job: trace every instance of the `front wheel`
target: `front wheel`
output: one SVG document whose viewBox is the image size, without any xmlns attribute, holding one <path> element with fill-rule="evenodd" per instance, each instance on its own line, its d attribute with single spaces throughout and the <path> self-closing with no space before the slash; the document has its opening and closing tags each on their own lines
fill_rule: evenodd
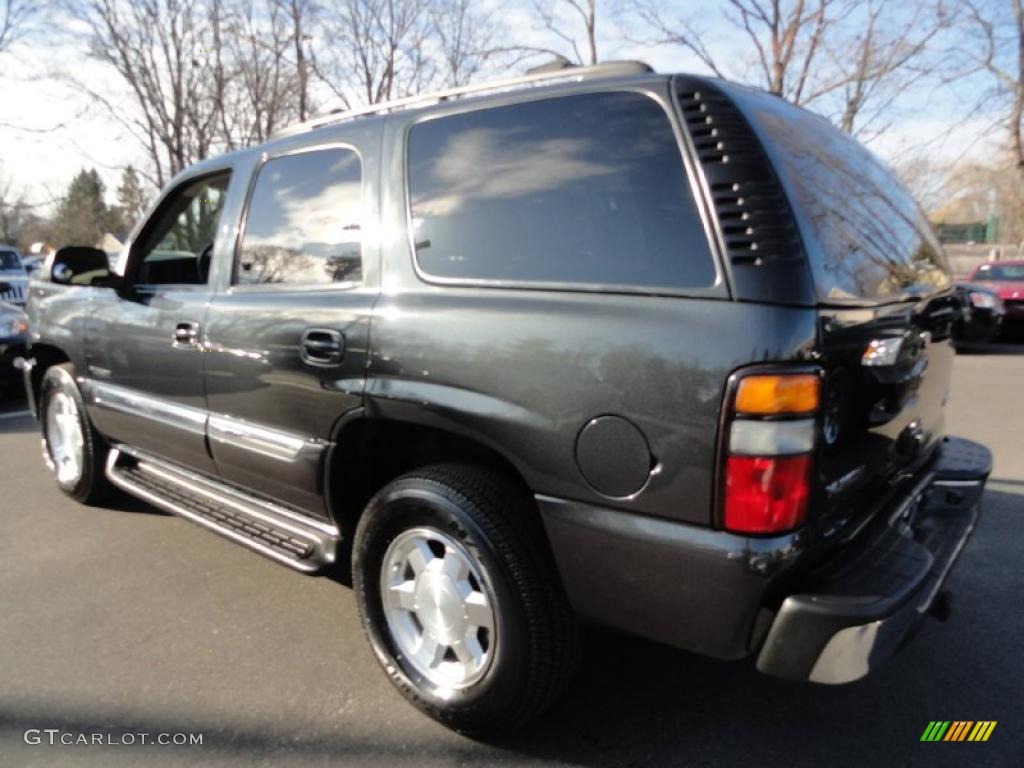
<svg viewBox="0 0 1024 768">
<path fill-rule="evenodd" d="M 415 471 L 390 483 L 371 500 L 356 530 L 353 554 L 353 581 L 364 626 L 378 659 L 397 688 L 419 709 L 454 730 L 481 736 L 508 732 L 536 716 L 560 694 L 574 669 L 577 631 L 530 495 L 517 484 L 490 470 L 458 465 L 443 465 Z"/>
<path fill-rule="evenodd" d="M 83 399 L 74 378 L 70 364 L 53 365 L 46 372 L 41 383 L 40 406 L 44 458 L 48 466 L 54 473 L 58 487 L 66 494 L 83 503 L 95 504 L 107 497 L 111 487 L 104 473 L 106 460 L 109 450 L 102 438 L 93 428 L 87 416 Z"/>
</svg>

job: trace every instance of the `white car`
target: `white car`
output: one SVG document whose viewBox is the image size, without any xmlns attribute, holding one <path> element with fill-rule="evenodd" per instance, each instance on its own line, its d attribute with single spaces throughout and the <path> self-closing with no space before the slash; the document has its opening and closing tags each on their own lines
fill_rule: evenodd
<svg viewBox="0 0 1024 768">
<path fill-rule="evenodd" d="M 20 305 L 24 305 L 27 295 L 27 288 L 30 278 L 22 262 L 19 252 L 11 246 L 0 246 L 0 302 L 7 302 Z"/>
<path fill-rule="evenodd" d="M 30 279 L 34 279 L 40 271 L 44 262 L 44 258 L 37 256 L 23 256 L 21 260 L 24 267 Z"/>
</svg>

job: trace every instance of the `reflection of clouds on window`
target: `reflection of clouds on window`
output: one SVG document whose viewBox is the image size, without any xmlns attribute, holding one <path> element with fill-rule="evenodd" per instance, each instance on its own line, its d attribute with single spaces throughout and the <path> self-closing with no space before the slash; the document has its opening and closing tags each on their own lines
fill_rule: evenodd
<svg viewBox="0 0 1024 768">
<path fill-rule="evenodd" d="M 441 216 L 454 212 L 468 200 L 508 198 L 555 190 L 568 183 L 616 172 L 616 165 L 609 157 L 601 158 L 596 155 L 594 142 L 585 136 L 570 138 L 553 138 L 540 141 L 516 128 L 502 130 L 485 128 L 463 131 L 451 137 L 432 166 L 431 173 L 436 186 L 432 194 L 424 194 L 413 200 L 418 215 Z"/>
<path fill-rule="evenodd" d="M 413 240 L 419 266 L 430 275 L 469 279 L 675 287 L 710 286 L 715 280 L 714 267 L 686 177 L 678 144 L 664 109 L 654 99 L 639 93 L 611 91 L 492 107 L 428 120 L 413 126 L 408 141 L 408 173 Z"/>
<path fill-rule="evenodd" d="M 240 251 L 238 281 L 242 283 L 320 283 L 361 281 L 361 246 L 363 213 L 360 162 L 352 150 L 327 149 L 276 158 L 268 162 L 259 173 L 248 213 Z"/>
<path fill-rule="evenodd" d="M 824 284 L 819 287 L 826 299 L 852 299 L 893 296 L 912 289 L 943 289 L 950 284 L 941 248 L 916 203 L 886 167 L 867 150 L 817 117 L 766 96 L 753 113 L 787 161 L 781 166 L 800 209 L 805 213 L 822 251 L 819 267 Z"/>
</svg>

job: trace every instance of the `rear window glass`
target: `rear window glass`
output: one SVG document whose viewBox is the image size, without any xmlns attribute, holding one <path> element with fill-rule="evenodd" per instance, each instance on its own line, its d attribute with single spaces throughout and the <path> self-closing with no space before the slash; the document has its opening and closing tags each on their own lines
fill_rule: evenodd
<svg viewBox="0 0 1024 768">
<path fill-rule="evenodd" d="M 412 127 L 408 150 L 410 201 L 416 258 L 421 269 L 436 278 L 677 288 L 706 287 L 715 283 L 715 270 L 706 237 L 691 194 L 677 141 L 664 110 L 652 99 L 637 93 L 615 92 L 572 96 L 488 109 L 430 120 Z"/>
<path fill-rule="evenodd" d="M 926 218 L 909 193 L 881 161 L 851 137 L 832 127 L 827 121 L 772 96 L 744 91 L 739 100 L 782 158 L 776 164 L 794 204 L 804 218 L 820 248 L 821 261 L 812 265 L 820 298 L 827 301 L 897 298 L 907 292 L 928 294 L 947 288 L 951 283 L 945 255 Z"/>
<path fill-rule="evenodd" d="M 978 267 L 974 273 L 973 279 L 984 281 L 1024 281 L 1024 264 L 997 265 L 991 264 L 985 264 Z"/>
</svg>

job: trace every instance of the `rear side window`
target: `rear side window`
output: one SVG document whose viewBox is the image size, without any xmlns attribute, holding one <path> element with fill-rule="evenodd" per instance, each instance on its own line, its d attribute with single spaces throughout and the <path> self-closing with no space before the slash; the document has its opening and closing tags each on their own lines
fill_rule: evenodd
<svg viewBox="0 0 1024 768">
<path fill-rule="evenodd" d="M 819 256 L 812 265 L 820 299 L 829 302 L 871 300 L 897 298 L 905 292 L 928 294 L 943 290 L 951 284 L 948 266 L 940 245 L 923 213 L 906 189 L 882 162 L 855 140 L 831 126 L 827 121 L 786 103 L 776 97 L 744 90 L 741 95 L 749 116 L 764 131 L 768 143 L 780 157 L 776 165 L 794 203 L 810 226 L 810 235 L 817 241 Z"/>
<path fill-rule="evenodd" d="M 614 92 L 572 96 L 475 111 L 426 121 L 411 128 L 408 149 L 408 178 L 415 253 L 420 269 L 433 277 L 470 280 L 632 286 L 646 288 L 701 288 L 713 285 L 716 275 L 707 240 L 690 189 L 678 144 L 666 113 L 652 98 L 636 93 Z"/>
<path fill-rule="evenodd" d="M 353 149 L 332 148 L 283 156 L 269 160 L 259 170 L 251 196 L 237 259 L 236 282 L 242 285 L 265 284 L 320 284 L 358 282 L 362 279 L 361 237 L 363 213 L 360 158 Z"/>
</svg>

